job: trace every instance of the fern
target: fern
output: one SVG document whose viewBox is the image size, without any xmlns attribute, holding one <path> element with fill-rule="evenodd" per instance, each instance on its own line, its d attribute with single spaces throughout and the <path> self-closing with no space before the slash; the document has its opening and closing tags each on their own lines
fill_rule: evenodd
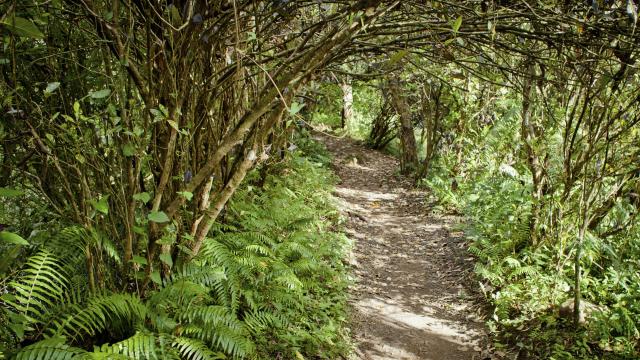
<svg viewBox="0 0 640 360">
<path fill-rule="evenodd" d="M 3 342 L 9 335 L 16 339 L 9 347 L 9 355 L 24 359 L 56 358 L 67 359 L 173 359 L 272 358 L 276 356 L 293 357 L 298 349 L 304 349 L 304 356 L 332 358 L 345 353 L 343 334 L 335 331 L 336 324 L 344 322 L 345 291 L 346 285 L 340 254 L 345 250 L 345 239 L 327 232 L 330 225 L 324 225 L 322 221 L 337 219 L 327 200 L 328 185 L 317 178 L 323 172 L 306 162 L 300 162 L 287 179 L 270 178 L 263 189 L 241 192 L 229 207 L 226 224 L 216 224 L 196 257 L 187 263 L 172 268 L 172 273 L 143 299 L 136 293 L 120 293 L 101 289 L 91 294 L 87 293 L 87 253 L 93 258 L 91 273 L 109 286 L 120 258 L 117 247 L 99 232 L 76 226 L 68 227 L 51 237 L 44 250 L 27 259 L 19 276 L 9 283 L 11 292 L 2 297 L 2 320 L 9 319 L 12 333 L 1 332 Z M 19 349 L 22 340 L 36 341 L 30 345 Z M 325 278 L 335 279 L 330 287 L 326 287 Z M 309 190 L 317 186 L 324 187 L 319 191 Z"/>
<path fill-rule="evenodd" d="M 25 347 L 15 354 L 15 360 L 69 360 L 85 353 L 83 349 L 72 347 L 66 344 L 66 339 L 63 337 L 55 337 L 53 338 L 45 339 Z"/>
<path fill-rule="evenodd" d="M 8 297 L 4 297 L 6 303 L 16 309 L 18 313 L 25 316 L 29 323 L 33 324 L 42 323 L 46 319 L 50 309 L 54 308 L 58 305 L 57 303 L 64 300 L 64 294 L 67 288 L 67 280 L 61 266 L 55 257 L 49 251 L 42 250 L 28 259 L 22 272 L 22 276 L 16 281 L 13 281 L 9 284 L 13 290 L 13 296 Z"/>
<path fill-rule="evenodd" d="M 134 336 L 114 344 L 105 344 L 94 349 L 94 353 L 91 358 L 101 357 L 105 356 L 109 359 L 114 358 L 119 358 L 120 355 L 127 359 L 179 359 L 177 351 L 171 347 L 170 337 L 164 335 L 160 335 L 143 332 L 137 332 Z"/>
<path fill-rule="evenodd" d="M 113 294 L 111 295 L 99 296 L 91 298 L 87 304 L 79 305 L 74 305 L 72 313 L 68 315 L 61 321 L 55 321 L 54 326 L 56 330 L 54 332 L 56 336 L 66 336 L 74 341 L 85 335 L 94 336 L 109 327 L 114 327 L 118 322 L 129 325 L 141 322 L 146 316 L 146 307 L 137 296 L 130 294 Z"/>
<path fill-rule="evenodd" d="M 226 356 L 222 353 L 213 351 L 202 341 L 196 339 L 183 337 L 176 337 L 171 345 L 179 352 L 181 359 L 192 360 L 211 360 L 226 359 Z"/>
<path fill-rule="evenodd" d="M 276 314 L 264 311 L 254 311 L 246 314 L 244 318 L 244 322 L 249 330 L 254 334 L 259 332 L 265 329 L 272 328 L 280 328 L 284 326 L 287 322 L 285 318 Z"/>
<path fill-rule="evenodd" d="M 199 326 L 194 324 L 190 324 L 185 326 L 182 330 L 183 335 L 199 339 L 209 344 L 210 348 L 217 348 L 235 357 L 244 357 L 254 352 L 254 345 L 250 339 L 245 334 L 239 333 L 227 327 L 220 324 L 217 326 L 206 325 L 208 326 Z"/>
</svg>

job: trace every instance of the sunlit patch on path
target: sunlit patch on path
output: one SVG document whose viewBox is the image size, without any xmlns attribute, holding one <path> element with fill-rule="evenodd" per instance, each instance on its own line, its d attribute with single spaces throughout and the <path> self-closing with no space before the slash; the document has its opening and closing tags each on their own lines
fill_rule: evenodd
<svg viewBox="0 0 640 360">
<path fill-rule="evenodd" d="M 351 140 L 322 136 L 321 139 L 334 154 L 334 169 L 341 180 L 335 191 L 341 209 L 348 219 L 347 234 L 356 243 L 351 260 L 356 283 L 352 291 L 352 331 L 358 347 L 354 359 L 362 360 L 431 359 L 491 359 L 486 350 L 487 336 L 470 295 L 463 284 L 468 283 L 471 264 L 466 259 L 463 239 L 451 227 L 453 219 L 429 215 L 426 192 L 414 190 L 408 180 L 394 175 L 398 165 L 393 157 L 369 150 Z"/>
</svg>

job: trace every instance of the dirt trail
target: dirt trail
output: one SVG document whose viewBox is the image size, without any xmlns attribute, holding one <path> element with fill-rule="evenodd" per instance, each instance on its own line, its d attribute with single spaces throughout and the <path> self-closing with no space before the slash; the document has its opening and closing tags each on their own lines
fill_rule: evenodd
<svg viewBox="0 0 640 360">
<path fill-rule="evenodd" d="M 349 218 L 347 229 L 349 237 L 355 241 L 354 253 L 351 260 L 356 280 L 351 296 L 353 334 L 358 346 L 354 359 L 369 360 L 427 359 L 431 360 L 492 359 L 485 350 L 487 336 L 477 310 L 465 285 L 470 283 L 470 268 L 473 264 L 466 254 L 462 234 L 451 229 L 456 219 L 430 215 L 426 192 L 413 190 L 409 180 L 396 175 L 398 164 L 395 158 L 367 149 L 350 139 L 316 135 L 334 155 L 334 169 L 341 180 L 335 191 L 342 210 Z"/>
</svg>

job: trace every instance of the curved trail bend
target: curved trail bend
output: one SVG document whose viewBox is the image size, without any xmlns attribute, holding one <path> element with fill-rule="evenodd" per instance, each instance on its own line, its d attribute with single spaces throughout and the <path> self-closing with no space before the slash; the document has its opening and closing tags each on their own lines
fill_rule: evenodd
<svg viewBox="0 0 640 360">
<path fill-rule="evenodd" d="M 356 360 L 443 360 L 492 359 L 483 348 L 488 343 L 486 332 L 470 295 L 464 285 L 469 283 L 472 260 L 466 254 L 462 233 L 451 230 L 456 219 L 429 215 L 426 192 L 413 189 L 411 181 L 395 175 L 399 165 L 395 158 L 366 148 L 350 139 L 316 135 L 334 155 L 333 168 L 341 180 L 335 191 L 341 209 L 348 218 L 347 234 L 355 243 L 351 261 L 357 282 L 351 291 L 352 331 L 357 345 Z"/>
</svg>

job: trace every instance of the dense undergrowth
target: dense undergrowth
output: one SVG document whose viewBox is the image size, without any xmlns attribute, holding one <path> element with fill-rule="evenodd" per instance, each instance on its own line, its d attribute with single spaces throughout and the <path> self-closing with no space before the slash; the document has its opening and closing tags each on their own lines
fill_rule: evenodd
<svg viewBox="0 0 640 360">
<path fill-rule="evenodd" d="M 626 199 L 620 199 L 601 225 L 603 229 L 594 229 L 587 233 L 580 260 L 583 268 L 581 318 L 579 327 L 574 326 L 573 312 L 575 268 L 574 259 L 576 250 L 575 209 L 571 210 L 572 203 L 559 204 L 557 199 L 549 199 L 548 221 L 560 207 L 566 210 L 564 222 L 555 229 L 547 228 L 549 232 L 543 241 L 535 245 L 531 243 L 531 220 L 534 201 L 531 195 L 531 175 L 522 162 L 516 161 L 506 164 L 513 143 L 504 139 L 518 140 L 519 120 L 510 118 L 507 108 L 502 114 L 503 122 L 487 126 L 466 142 L 464 161 L 457 166 L 458 176 L 452 177 L 457 162 L 454 153 L 444 154 L 433 167 L 430 175 L 423 183 L 433 191 L 440 204 L 439 211 L 457 211 L 465 217 L 464 231 L 472 244 L 469 250 L 477 259 L 475 268 L 481 289 L 492 306 L 489 323 L 490 329 L 501 338 L 500 342 L 517 350 L 522 358 L 541 359 L 636 359 L 640 354 L 640 332 L 638 320 L 640 316 L 640 274 L 638 229 L 636 225 L 629 226 L 614 236 L 603 237 L 598 234 L 627 221 L 634 211 Z"/>
<path fill-rule="evenodd" d="M 335 230 L 340 218 L 329 197 L 334 178 L 325 167 L 329 157 L 322 147 L 303 138 L 298 151 L 263 172 L 258 169 L 249 174 L 245 185 L 234 195 L 223 217 L 206 240 L 202 251 L 188 264 L 170 264 L 171 274 L 161 279 L 156 277 L 154 289 L 141 296 L 134 290 L 140 285 L 137 281 L 125 289 L 114 288 L 110 266 L 120 267 L 111 240 L 96 232 L 73 226 L 36 231 L 24 241 L 0 243 L 3 276 L 0 282 L 0 357 L 21 359 L 118 358 L 150 359 L 154 358 L 213 359 L 237 358 L 270 359 L 336 358 L 346 353 L 349 348 L 344 327 L 347 281 L 342 259 L 348 244 L 345 237 Z M 99 270 L 100 291 L 91 293 L 86 282 L 85 250 L 90 247 L 99 248 L 104 256 L 101 263 L 106 265 Z M 3 221 L 9 222 L 9 213 L 4 213 Z"/>
</svg>

